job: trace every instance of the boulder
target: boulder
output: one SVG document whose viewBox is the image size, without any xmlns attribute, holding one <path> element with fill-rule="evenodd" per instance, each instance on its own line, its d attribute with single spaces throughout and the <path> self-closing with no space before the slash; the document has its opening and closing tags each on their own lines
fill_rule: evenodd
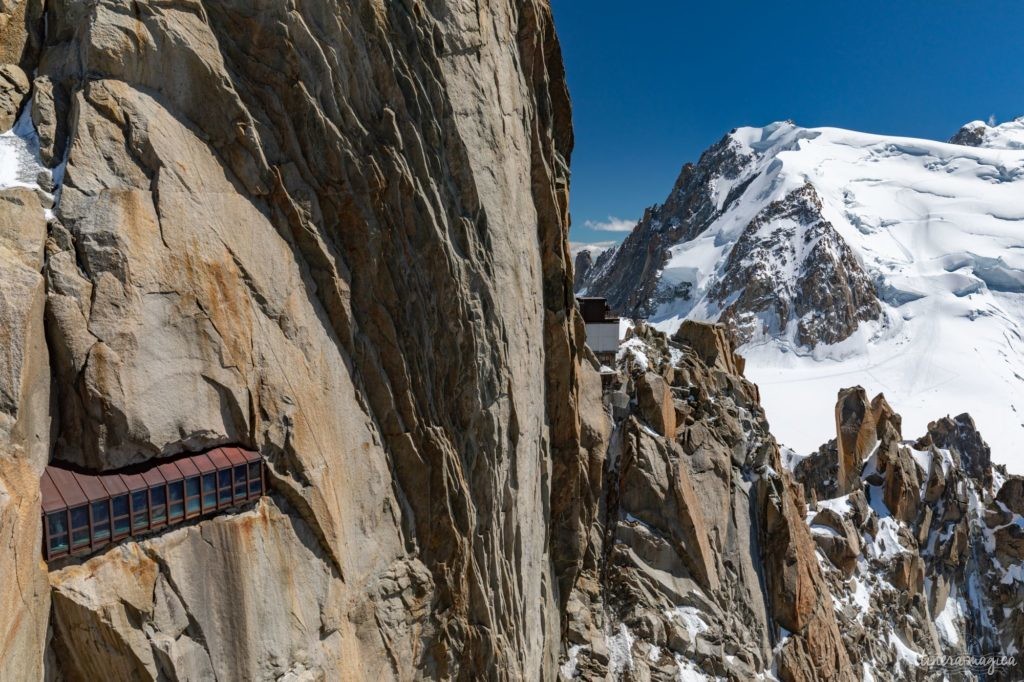
<svg viewBox="0 0 1024 682">
<path fill-rule="evenodd" d="M 676 429 L 676 416 L 675 405 L 669 384 L 661 377 L 651 372 L 647 372 L 639 377 L 636 381 L 636 393 L 640 413 L 644 420 L 659 434 L 670 438 L 674 437 Z"/>
<path fill-rule="evenodd" d="M 958 461 L 959 468 L 969 476 L 983 482 L 987 486 L 991 485 L 991 451 L 976 428 L 974 421 L 969 414 L 964 413 L 952 418 L 947 416 L 929 423 L 927 434 L 918 441 L 921 450 L 930 445 L 951 451 Z"/>
<path fill-rule="evenodd" d="M 6 131 L 13 127 L 22 106 L 31 89 L 31 83 L 23 70 L 15 64 L 2 64 L 0 68 L 0 131 Z"/>
<path fill-rule="evenodd" d="M 811 520 L 813 539 L 829 560 L 835 566 L 843 573 L 844 577 L 850 577 L 856 568 L 857 560 L 861 552 L 861 546 L 859 532 L 850 519 L 840 515 L 830 508 L 826 507 L 818 511 Z M 815 532 L 814 526 L 820 526 L 833 532 Z"/>
<path fill-rule="evenodd" d="M 698 322 L 691 320 L 685 320 L 673 336 L 673 341 L 692 347 L 700 358 L 708 367 L 712 367 L 737 376 L 742 376 L 743 364 L 736 353 L 728 332 L 725 326 L 718 324 L 711 324 Z"/>
</svg>

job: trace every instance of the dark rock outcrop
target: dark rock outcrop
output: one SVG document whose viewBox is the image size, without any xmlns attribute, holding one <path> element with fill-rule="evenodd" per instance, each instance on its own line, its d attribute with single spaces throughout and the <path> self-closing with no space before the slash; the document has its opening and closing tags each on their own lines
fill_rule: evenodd
<svg viewBox="0 0 1024 682">
<path fill-rule="evenodd" d="M 948 141 L 948 143 L 974 147 L 981 146 L 985 139 L 986 125 L 969 124 L 960 128 Z"/>
<path fill-rule="evenodd" d="M 573 289 L 576 293 L 583 288 L 589 274 L 594 264 L 593 254 L 587 249 L 582 249 L 577 254 L 574 261 L 574 270 Z"/>
<path fill-rule="evenodd" d="M 780 200 L 767 205 L 750 223 L 730 251 L 724 274 L 709 292 L 711 297 L 724 307 L 720 319 L 744 342 L 758 335 L 778 335 L 792 319 L 796 321 L 796 342 L 810 348 L 819 343 L 832 344 L 847 338 L 857 329 L 859 322 L 878 318 L 880 307 L 873 284 L 846 243 L 821 213 L 821 201 L 809 182 Z"/>
<path fill-rule="evenodd" d="M 921 448 L 933 446 L 951 451 L 959 460 L 959 465 L 969 476 L 984 481 L 986 485 L 991 485 L 992 462 L 990 448 L 983 440 L 969 414 L 961 414 L 954 418 L 947 416 L 928 424 L 928 433 L 918 441 L 915 447 Z"/>
</svg>

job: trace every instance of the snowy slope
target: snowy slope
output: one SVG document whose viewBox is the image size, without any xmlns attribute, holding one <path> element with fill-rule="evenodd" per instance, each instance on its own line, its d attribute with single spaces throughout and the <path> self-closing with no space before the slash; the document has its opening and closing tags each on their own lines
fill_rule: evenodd
<svg viewBox="0 0 1024 682">
<path fill-rule="evenodd" d="M 793 326 L 754 336 L 740 351 L 748 357 L 747 374 L 759 385 L 774 435 L 799 452 L 810 452 L 830 437 L 836 391 L 860 383 L 871 393 L 882 392 L 904 417 L 904 437 L 923 435 L 927 422 L 944 415 L 970 412 L 993 451 L 993 460 L 1024 474 L 1024 190 L 1024 120 L 993 127 L 977 122 L 964 128 L 983 126 L 971 146 L 861 133 L 831 128 L 805 129 L 787 122 L 733 131 L 730 144 L 747 163 L 734 179 L 717 178 L 710 197 L 723 212 L 695 238 L 672 246 L 660 276 L 662 289 L 688 284 L 691 295 L 660 304 L 649 318 L 660 328 L 671 332 L 686 318 L 717 320 L 723 306 L 710 294 L 727 273 L 723 272 L 729 254 L 744 230 L 763 209 L 809 182 L 821 200 L 821 212 L 852 250 L 863 268 L 873 279 L 883 311 L 876 321 L 862 322 L 851 337 L 833 345 L 801 346 L 795 340 Z"/>
</svg>

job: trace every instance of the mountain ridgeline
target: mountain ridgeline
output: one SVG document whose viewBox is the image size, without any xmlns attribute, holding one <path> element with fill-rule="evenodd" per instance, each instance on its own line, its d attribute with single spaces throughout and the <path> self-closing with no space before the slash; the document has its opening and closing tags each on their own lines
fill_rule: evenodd
<svg viewBox="0 0 1024 682">
<path fill-rule="evenodd" d="M 821 427 L 807 427 L 806 406 L 815 423 L 826 424 L 831 399 L 854 378 L 887 395 L 917 433 L 939 414 L 972 413 L 999 461 L 1015 466 L 1024 427 L 1024 358 L 1018 350 L 1024 338 L 1024 118 L 994 126 L 977 121 L 966 125 L 948 142 L 868 134 L 832 128 L 806 129 L 789 122 L 733 130 L 683 170 L 664 203 L 650 208 L 622 243 L 601 253 L 578 279 L 578 290 L 606 298 L 617 313 L 647 320 L 670 334 L 684 319 L 724 323 L 748 359 L 748 374 L 760 386 L 776 437 L 805 454 L 830 435 Z"/>
</svg>

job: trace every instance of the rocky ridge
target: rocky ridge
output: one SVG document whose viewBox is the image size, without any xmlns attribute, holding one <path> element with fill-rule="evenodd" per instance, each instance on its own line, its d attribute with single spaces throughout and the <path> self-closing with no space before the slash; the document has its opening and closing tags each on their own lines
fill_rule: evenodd
<svg viewBox="0 0 1024 682">
<path fill-rule="evenodd" d="M 619 357 L 623 384 L 605 397 L 617 421 L 606 465 L 602 514 L 591 533 L 592 543 L 578 584 L 569 601 L 568 653 L 561 670 L 565 678 L 598 679 L 728 679 L 856 679 L 804 516 L 802 495 L 781 463 L 779 450 L 770 434 L 755 386 L 742 377 L 743 365 L 723 328 L 686 322 L 671 339 L 643 324 L 637 325 Z"/>
<path fill-rule="evenodd" d="M 605 251 L 599 256 L 577 290 L 585 289 L 589 294 L 605 296 L 614 310 L 629 317 L 649 318 L 662 303 L 690 296 L 692 287 L 686 283 L 672 285 L 662 281 L 661 272 L 668 258 L 670 248 L 680 242 L 690 240 L 700 234 L 738 198 L 745 186 L 751 155 L 728 135 L 703 153 L 697 164 L 685 163 L 665 203 L 648 208 L 637 225 L 621 244 Z M 719 186 L 731 188 L 726 193 L 717 192 Z"/>
<path fill-rule="evenodd" d="M 995 126 L 994 122 L 974 121 L 962 126 L 960 130 L 950 138 L 949 143 L 969 146 L 1002 149 L 1024 149 L 1024 117 L 1020 117 Z"/>
<path fill-rule="evenodd" d="M 742 377 L 743 365 L 724 328 L 686 322 L 672 338 L 639 323 L 618 358 L 623 383 L 605 397 L 616 422 L 606 467 L 603 515 L 591 533 L 593 546 L 569 605 L 569 629 L 561 673 L 566 679 L 866 679 L 883 680 L 926 679 L 929 657 L 963 654 L 1017 655 L 1024 640 L 1019 618 L 1024 582 L 1019 575 L 1021 519 L 1017 511 L 1022 480 L 992 465 L 986 445 L 968 415 L 936 420 L 916 442 L 903 440 L 901 420 L 880 394 L 870 401 L 860 386 L 841 391 L 836 404 L 836 439 L 811 457 L 780 450 L 769 432 L 756 387 Z M 1000 667 L 990 679 L 1017 679 L 1021 667 Z M 974 670 L 950 670 L 948 679 L 976 679 Z"/>
</svg>

